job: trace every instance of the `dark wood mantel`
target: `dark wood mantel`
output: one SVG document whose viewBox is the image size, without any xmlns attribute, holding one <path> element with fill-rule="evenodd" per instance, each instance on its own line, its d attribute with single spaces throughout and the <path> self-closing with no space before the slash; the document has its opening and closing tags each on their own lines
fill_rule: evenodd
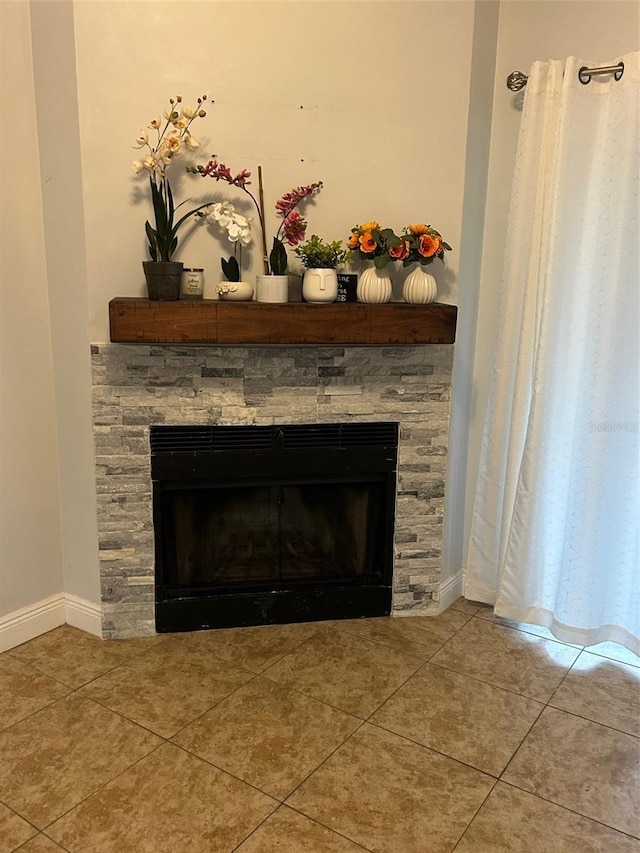
<svg viewBox="0 0 640 853">
<path fill-rule="evenodd" d="M 229 302 L 213 300 L 159 302 L 141 298 L 117 297 L 109 305 L 111 341 L 117 343 L 239 345 L 300 344 L 321 345 L 389 345 L 452 344 L 455 339 L 457 306 L 439 303 L 424 305 L 390 303 L 378 305 L 355 303 L 316 305 L 295 302 L 280 304 L 249 302 Z"/>
</svg>

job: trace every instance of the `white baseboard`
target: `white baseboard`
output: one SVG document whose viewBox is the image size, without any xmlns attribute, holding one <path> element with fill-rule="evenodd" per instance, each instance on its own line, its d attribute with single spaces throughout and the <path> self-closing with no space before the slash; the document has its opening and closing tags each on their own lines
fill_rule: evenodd
<svg viewBox="0 0 640 853">
<path fill-rule="evenodd" d="M 64 599 L 65 620 L 67 624 L 99 637 L 102 637 L 102 615 L 100 605 L 71 594 L 65 594 Z"/>
<path fill-rule="evenodd" d="M 463 584 L 463 571 L 461 569 L 452 576 L 443 582 L 439 591 L 439 614 L 448 609 L 462 594 Z"/>
<path fill-rule="evenodd" d="M 66 623 L 97 636 L 101 636 L 101 611 L 100 606 L 73 595 L 60 593 L 20 609 L 0 618 L 0 652 L 6 651 Z"/>
<path fill-rule="evenodd" d="M 64 594 L 60 593 L 20 609 L 0 618 L 0 652 L 5 651 L 53 629 L 65 623 L 65 611 Z"/>
</svg>

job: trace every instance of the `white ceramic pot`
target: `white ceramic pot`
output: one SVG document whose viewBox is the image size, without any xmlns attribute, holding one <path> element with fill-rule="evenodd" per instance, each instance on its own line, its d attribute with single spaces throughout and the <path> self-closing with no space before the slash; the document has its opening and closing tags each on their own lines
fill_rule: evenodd
<svg viewBox="0 0 640 853">
<path fill-rule="evenodd" d="M 338 290 L 338 283 L 336 269 L 320 268 L 307 269 L 304 274 L 302 288 L 302 294 L 305 301 L 309 303 L 331 303 L 337 298 Z"/>
<path fill-rule="evenodd" d="M 219 299 L 226 301 L 249 301 L 253 298 L 254 289 L 251 283 L 242 281 L 238 282 L 234 282 L 224 281 L 219 284 Z"/>
<path fill-rule="evenodd" d="M 256 275 L 256 301 L 264 303 L 284 303 L 288 302 L 288 275 Z"/>
<path fill-rule="evenodd" d="M 424 266 L 418 264 L 415 268 L 410 271 L 403 285 L 403 298 L 405 302 L 415 304 L 426 304 L 435 301 L 437 294 L 437 285 L 434 276 L 427 272 Z"/>
<path fill-rule="evenodd" d="M 386 303 L 391 300 L 392 292 L 392 280 L 386 269 L 379 270 L 373 265 L 363 270 L 359 275 L 357 289 L 357 297 L 359 302 L 364 303 Z"/>
</svg>

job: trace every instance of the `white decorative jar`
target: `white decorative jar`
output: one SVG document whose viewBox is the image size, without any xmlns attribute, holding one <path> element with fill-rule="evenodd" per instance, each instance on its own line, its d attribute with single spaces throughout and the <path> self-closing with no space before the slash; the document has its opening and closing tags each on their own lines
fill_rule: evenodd
<svg viewBox="0 0 640 853">
<path fill-rule="evenodd" d="M 392 291 L 392 280 L 388 273 L 383 269 L 381 270 L 372 265 L 363 270 L 359 275 L 357 287 L 357 296 L 358 302 L 374 304 L 385 303 L 391 301 Z"/>
<path fill-rule="evenodd" d="M 434 276 L 427 272 L 423 265 L 418 264 L 415 268 L 410 271 L 404 283 L 402 295 L 405 302 L 413 304 L 425 304 L 434 302 L 437 296 L 437 284 Z"/>
<path fill-rule="evenodd" d="M 249 301 L 253 298 L 254 289 L 251 283 L 242 281 L 236 282 L 225 281 L 219 284 L 218 289 L 220 299 L 226 301 Z"/>
<path fill-rule="evenodd" d="M 284 303 L 288 302 L 288 275 L 256 275 L 256 301 L 264 303 Z"/>
<path fill-rule="evenodd" d="M 336 269 L 322 268 L 310 268 L 305 271 L 303 279 L 302 290 L 303 299 L 308 303 L 315 303 L 317 304 L 334 302 L 338 294 L 338 283 Z"/>
</svg>

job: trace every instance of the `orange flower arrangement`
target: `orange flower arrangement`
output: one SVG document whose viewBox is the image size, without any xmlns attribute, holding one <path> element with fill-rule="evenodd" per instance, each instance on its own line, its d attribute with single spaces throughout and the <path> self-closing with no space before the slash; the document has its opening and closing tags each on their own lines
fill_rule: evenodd
<svg viewBox="0 0 640 853">
<path fill-rule="evenodd" d="M 444 261 L 444 251 L 451 251 L 451 246 L 443 240 L 442 235 L 429 225 L 422 223 L 407 225 L 400 236 L 396 235 L 391 228 L 381 228 L 376 220 L 352 228 L 347 244 L 349 261 L 371 260 L 379 270 L 392 261 L 400 261 L 405 267 L 417 262 L 423 265 L 431 264 L 436 257 Z"/>
<path fill-rule="evenodd" d="M 351 235 L 346 243 L 349 250 L 348 260 L 352 262 L 357 260 L 364 261 L 373 261 L 376 268 L 382 269 L 392 260 L 398 259 L 393 253 L 401 246 L 403 241 L 389 228 L 382 229 L 377 221 L 371 221 L 351 229 Z"/>
<path fill-rule="evenodd" d="M 418 262 L 422 265 L 430 264 L 437 257 L 444 261 L 444 251 L 451 251 L 451 246 L 443 240 L 442 235 L 429 225 L 421 223 L 405 226 L 401 239 L 406 250 L 398 260 L 402 260 L 404 267 L 408 266 L 412 263 Z"/>
</svg>

